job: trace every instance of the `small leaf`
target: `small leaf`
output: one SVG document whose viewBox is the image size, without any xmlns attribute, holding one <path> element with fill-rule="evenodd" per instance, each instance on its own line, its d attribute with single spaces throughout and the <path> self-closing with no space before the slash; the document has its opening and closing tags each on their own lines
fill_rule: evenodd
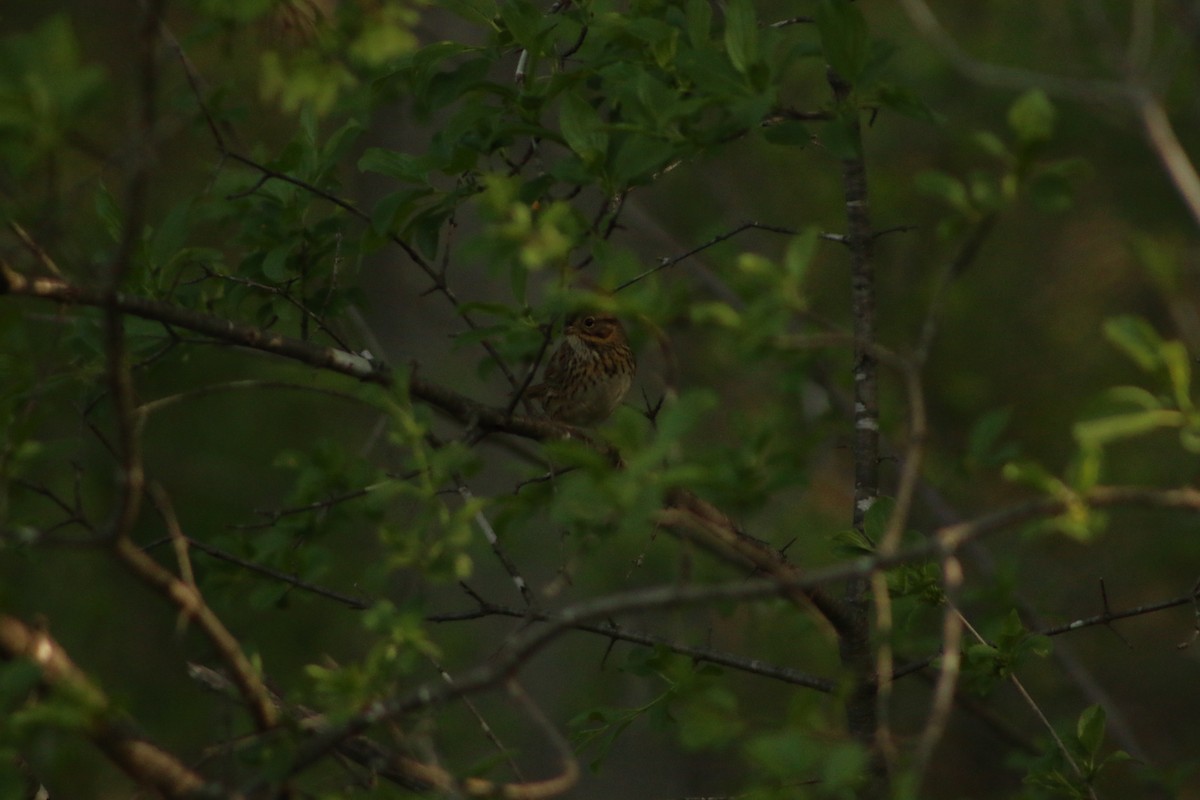
<svg viewBox="0 0 1200 800">
<path fill-rule="evenodd" d="M 816 20 L 826 61 L 841 77 L 852 84 L 856 83 L 866 65 L 869 52 L 866 21 L 857 5 L 845 0 L 822 0 L 817 9 Z"/>
<path fill-rule="evenodd" d="M 1103 742 L 1106 724 L 1106 715 L 1103 707 L 1097 704 L 1089 707 L 1082 712 L 1077 722 L 1076 735 L 1085 752 L 1094 760 L 1098 755 Z"/>
<path fill-rule="evenodd" d="M 785 250 L 783 265 L 787 275 L 797 284 L 802 282 L 815 255 L 820 241 L 818 229 L 814 227 L 810 227 L 790 239 Z"/>
<path fill-rule="evenodd" d="M 657 421 L 659 440 L 666 442 L 674 442 L 681 438 L 686 431 L 696 426 L 705 414 L 718 405 L 717 395 L 709 390 L 696 390 L 685 391 L 675 402 L 665 406 Z"/>
<path fill-rule="evenodd" d="M 1040 210 L 1052 213 L 1061 213 L 1069 210 L 1073 207 L 1074 196 L 1072 187 L 1068 179 L 1059 173 L 1051 172 L 1044 172 L 1035 176 L 1030 183 L 1030 196 L 1035 206 Z"/>
<path fill-rule="evenodd" d="M 1020 483 L 1056 496 L 1062 492 L 1063 488 L 1061 481 L 1040 464 L 1032 461 L 1014 461 L 1005 465 L 1002 471 L 1003 478 L 1012 482 Z"/>
<path fill-rule="evenodd" d="M 996 158 L 1006 162 L 1011 160 L 1013 156 L 1011 152 L 1001 139 L 1001 138 L 988 131 L 977 131 L 971 136 L 971 141 L 985 153 Z"/>
<path fill-rule="evenodd" d="M 292 277 L 287 267 L 287 260 L 291 249 L 290 245 L 280 245 L 270 250 L 263 261 L 262 268 L 263 275 L 268 279 L 276 283 L 283 283 Z"/>
<path fill-rule="evenodd" d="M 632 133 L 621 142 L 614 157 L 612 166 L 613 180 L 618 186 L 625 186 L 649 183 L 654 173 L 670 160 L 674 151 L 671 144 L 659 138 Z"/>
<path fill-rule="evenodd" d="M 543 11 L 527 0 L 504 0 L 498 4 L 500 18 L 518 43 L 523 47 L 533 50 L 537 50 L 537 36 L 544 29 L 545 17 Z"/>
<path fill-rule="evenodd" d="M 115 199 L 104 183 L 100 182 L 97 187 L 94 200 L 96 212 L 106 231 L 113 241 L 119 241 L 122 235 L 122 215 L 119 207 Z"/>
<path fill-rule="evenodd" d="M 944 118 L 932 109 L 914 93 L 904 87 L 887 84 L 880 84 L 876 90 L 876 97 L 883 106 L 910 118 L 940 125 Z"/>
<path fill-rule="evenodd" d="M 1180 431 L 1180 444 L 1187 452 L 1200 454 L 1200 414 L 1193 413 L 1189 418 L 1187 423 Z"/>
<path fill-rule="evenodd" d="M 698 48 L 708 42 L 711 32 L 711 23 L 712 15 L 711 4 L 706 0 L 688 0 L 686 9 L 687 29 L 688 36 L 692 46 Z"/>
<path fill-rule="evenodd" d="M 881 541 L 886 532 L 886 528 L 895 506 L 895 501 L 892 497 L 880 496 L 870 507 L 864 516 L 863 527 L 865 534 L 871 540 L 877 543 Z"/>
<path fill-rule="evenodd" d="M 359 171 L 373 172 L 401 180 L 424 183 L 427 179 L 429 169 L 426 159 L 420 158 L 401 152 L 380 148 L 368 148 L 358 162 Z"/>
<path fill-rule="evenodd" d="M 444 8 L 462 17 L 471 23 L 486 27 L 491 25 L 496 11 L 495 4 L 492 0 L 439 0 L 439 7 Z"/>
<path fill-rule="evenodd" d="M 1183 411 L 1189 411 L 1194 407 L 1190 396 L 1192 375 L 1190 356 L 1184 344 L 1178 341 L 1164 342 L 1160 349 L 1160 354 L 1167 369 L 1177 406 Z"/>
<path fill-rule="evenodd" d="M 1001 408 L 986 413 L 977 421 L 970 432 L 967 457 L 969 462 L 977 464 L 994 464 L 1009 460 L 1015 455 L 1015 448 L 1011 446 L 997 450 L 997 443 L 1011 420 L 1011 408 Z"/>
<path fill-rule="evenodd" d="M 724 40 L 727 53 L 732 64 L 739 72 L 746 74 L 758 60 L 758 34 L 754 8 L 750 0 L 730 0 L 726 8 Z"/>
<path fill-rule="evenodd" d="M 821 140 L 827 150 L 835 157 L 844 160 L 849 160 L 861 157 L 861 136 L 855 118 L 842 116 L 834 119 L 826 123 L 821 132 Z"/>
<path fill-rule="evenodd" d="M 321 161 L 323 165 L 330 166 L 339 163 L 361 135 L 365 129 L 361 122 L 354 119 L 345 124 L 330 137 L 321 151 Z"/>
<path fill-rule="evenodd" d="M 1131 242 L 1131 247 L 1135 256 L 1161 290 L 1168 292 L 1174 292 L 1178 290 L 1180 275 L 1184 273 L 1179 245 L 1173 242 L 1164 241 L 1148 235 L 1136 235 Z"/>
<path fill-rule="evenodd" d="M 1146 410 L 1158 410 L 1163 408 L 1163 403 L 1157 396 L 1142 387 L 1132 386 L 1109 387 L 1102 396 L 1104 400 L 1117 406 L 1134 406 Z"/>
<path fill-rule="evenodd" d="M 1041 89 L 1035 88 L 1026 92 L 1017 99 L 1009 109 L 1008 121 L 1011 128 L 1022 143 L 1031 144 L 1048 140 L 1052 137 L 1055 123 L 1056 112 L 1053 105 L 1045 93 Z"/>
<path fill-rule="evenodd" d="M 1139 317 L 1126 315 L 1107 319 L 1104 324 L 1104 335 L 1144 370 L 1151 371 L 1157 368 L 1162 362 L 1161 352 L 1163 341 L 1153 327 L 1145 320 Z"/>
<path fill-rule="evenodd" d="M 379 201 L 372 210 L 371 217 L 372 230 L 379 235 L 387 235 L 393 232 L 413 209 L 416 200 L 433 193 L 428 186 L 417 186 L 399 190 L 386 196 Z"/>
<path fill-rule="evenodd" d="M 1116 440 L 1140 436 L 1163 427 L 1178 427 L 1182 422 L 1182 416 L 1179 411 L 1165 409 L 1116 415 L 1078 422 L 1073 427 L 1074 438 L 1084 447 L 1099 447 Z"/>
<path fill-rule="evenodd" d="M 961 180 L 941 171 L 926 171 L 917 175 L 915 179 L 915 188 L 922 193 L 939 198 L 956 210 L 967 213 L 971 208 L 966 187 Z"/>
<path fill-rule="evenodd" d="M 603 123 L 597 111 L 577 94 L 567 94 L 562 99 L 559 118 L 562 134 L 569 147 L 587 163 L 593 163 L 604 155 L 608 144 L 608 137 L 603 128 Z"/>
<path fill-rule="evenodd" d="M 726 303 L 715 301 L 696 303 L 692 305 L 689 315 L 693 322 L 704 324 L 714 323 L 719 326 L 727 328 L 737 328 L 741 323 L 741 318 L 737 311 Z"/>
</svg>

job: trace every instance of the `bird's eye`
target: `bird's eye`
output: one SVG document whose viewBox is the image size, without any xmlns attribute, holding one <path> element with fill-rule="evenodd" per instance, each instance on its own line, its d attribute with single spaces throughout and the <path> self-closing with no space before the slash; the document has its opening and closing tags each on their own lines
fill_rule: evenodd
<svg viewBox="0 0 1200 800">
<path fill-rule="evenodd" d="M 585 318 L 583 322 L 585 327 L 590 328 L 594 326 L 595 322 L 595 318 L 590 316 Z"/>
</svg>

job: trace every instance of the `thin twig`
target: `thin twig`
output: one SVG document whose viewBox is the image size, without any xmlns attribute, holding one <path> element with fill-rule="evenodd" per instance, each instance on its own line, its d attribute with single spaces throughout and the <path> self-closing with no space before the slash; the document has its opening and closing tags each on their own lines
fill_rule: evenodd
<svg viewBox="0 0 1200 800">
<path fill-rule="evenodd" d="M 284 572 L 268 566 L 244 559 L 201 540 L 187 537 L 186 541 L 188 546 L 215 558 L 284 583 L 306 592 L 335 601 L 355 610 L 364 610 L 372 607 L 373 603 L 366 598 L 349 595 L 307 581 L 294 574 Z M 144 550 L 149 551 L 170 540 L 160 539 L 145 546 Z"/>
<path fill-rule="evenodd" d="M 595 623 L 579 623 L 574 629 L 611 639 L 654 648 L 664 648 L 698 662 L 709 663 L 762 677 L 827 693 L 834 691 L 835 685 L 833 681 L 797 670 L 768 663 L 711 648 L 687 645 L 665 637 L 620 626 L 610 621 Z M 531 612 L 526 608 L 516 608 L 494 604 L 485 600 L 476 593 L 472 593 L 480 608 L 467 612 L 428 615 L 425 620 L 435 623 L 451 623 L 500 616 L 523 619 L 531 616 L 538 621 L 552 620 L 552 613 L 540 611 Z"/>
<path fill-rule="evenodd" d="M 512 750 L 501 742 L 494 730 L 484 717 L 474 702 L 469 697 L 461 697 L 461 701 L 478 723 L 484 735 L 505 759 L 514 776 L 520 781 L 526 780 L 520 768 L 512 754 Z M 453 679 L 439 661 L 430 655 L 429 659 L 444 681 L 451 685 Z"/>
<path fill-rule="evenodd" d="M 946 594 L 946 609 L 943 616 L 942 647 L 940 670 L 930 705 L 930 713 L 915 750 L 913 758 L 913 773 L 919 782 L 923 779 L 931 763 L 935 749 L 943 737 L 952 711 L 961 667 L 961 644 L 964 618 L 957 612 L 957 598 L 963 582 L 963 572 L 959 560 L 953 556 L 947 556 L 942 562 L 943 589 Z"/>
<path fill-rule="evenodd" d="M 613 289 L 614 294 L 652 275 L 748 230 L 760 230 L 787 235 L 798 235 L 801 231 L 788 227 L 768 224 L 755 221 L 746 221 L 728 231 L 717 235 L 704 243 L 676 256 L 660 258 L 655 266 L 625 281 Z M 844 238 L 837 234 L 821 233 L 820 238 L 837 242 L 844 242 Z"/>
</svg>

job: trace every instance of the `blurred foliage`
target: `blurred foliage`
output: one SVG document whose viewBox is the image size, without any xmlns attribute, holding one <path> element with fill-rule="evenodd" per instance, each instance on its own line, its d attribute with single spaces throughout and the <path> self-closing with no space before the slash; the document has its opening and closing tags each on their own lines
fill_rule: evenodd
<svg viewBox="0 0 1200 800">
<path fill-rule="evenodd" d="M 970 553 L 958 602 L 985 640 L 963 639 L 960 683 L 970 700 L 957 712 L 922 785 L 905 756 L 896 765 L 896 797 L 1087 797 L 1099 785 L 1114 796 L 1196 796 L 1195 648 L 1175 649 L 1191 632 L 1190 611 L 1120 623 L 1132 652 L 1090 630 L 1048 639 L 1046 623 L 1100 614 L 1091 586 L 1104 577 L 1128 606 L 1186 595 L 1197 577 L 1196 514 L 1091 509 L 1083 498 L 1099 485 L 1196 486 L 1200 435 L 1194 369 L 1200 342 L 1197 230 L 1129 109 L 1059 92 L 1049 73 L 1100 83 L 1136 61 L 1194 155 L 1200 6 L 1186 0 L 1017 7 L 1000 2 L 932 4 L 966 54 L 1031 71 L 1018 89 L 960 77 L 893 3 L 654 0 L 533 3 L 528 0 L 193 0 L 167 5 L 161 31 L 82 2 L 5 9 L 0 65 L 0 256 L 12 271 L 101 287 L 131 224 L 136 224 L 123 293 L 389 363 L 396 382 L 386 389 L 212 342 L 192 331 L 128 314 L 123 318 L 148 478 L 170 497 L 204 596 L 282 697 L 338 719 L 486 663 L 525 621 L 438 616 L 521 601 L 506 563 L 516 565 L 535 602 L 530 614 L 639 588 L 739 581 L 745 572 L 656 527 L 665 496 L 683 487 L 712 502 L 748 533 L 808 569 L 873 552 L 898 504 L 884 496 L 851 531 L 852 371 L 843 161 L 865 159 L 875 226 L 879 343 L 919 364 L 928 429 L 922 487 L 902 540 L 916 547 L 942 526 L 1036 497 L 1060 500 L 1063 514 L 996 535 Z M 119 568 L 105 544 L 120 494 L 103 316 L 99 309 L 0 296 L 0 612 L 41 621 L 112 701 L 185 761 L 209 753 L 219 777 L 282 774 L 300 733 L 254 741 L 249 720 L 187 677 L 187 662 L 219 660 L 193 624 Z M 521 665 L 520 680 L 589 767 L 572 796 L 859 797 L 871 756 L 847 731 L 838 647 L 816 619 L 774 599 L 691 606 L 613 621 L 649 638 L 636 646 L 577 631 Z M 621 452 L 624 467 L 579 439 L 534 443 L 453 424 L 408 393 L 414 375 L 504 409 L 568 314 L 586 307 L 621 315 L 640 358 L 638 385 L 596 437 Z M 90 699 L 36 688 L 36 673 L 20 660 L 0 665 L 0 796 L 16 796 L 34 779 L 58 796 L 128 797 L 129 781 L 77 744 Z M 545 776 L 557 762 L 545 735 L 517 708 L 489 695 L 420 711 L 370 732 L 398 751 L 497 782 Z M 949 594 L 940 562 L 920 559 L 887 572 L 897 663 L 938 655 Z M 881 377 L 884 494 L 893 493 L 910 434 L 906 387 L 886 368 Z M 296 779 L 310 796 L 409 796 L 403 790 L 325 762 Z M 891 722 L 907 748 L 929 718 L 929 690 L 911 675 L 895 684 Z M 831 694 L 679 654 L 674 643 L 827 678 Z M 172 570 L 166 512 L 146 504 L 134 535 Z M 1112 703 L 1094 706 L 1055 648 L 1070 646 Z M 1013 694 L 1020 674 L 1058 734 L 1040 725 Z M 130 210 L 131 175 L 147 167 L 147 212 Z M 148 47 L 156 67 L 150 82 L 130 56 Z"/>
</svg>

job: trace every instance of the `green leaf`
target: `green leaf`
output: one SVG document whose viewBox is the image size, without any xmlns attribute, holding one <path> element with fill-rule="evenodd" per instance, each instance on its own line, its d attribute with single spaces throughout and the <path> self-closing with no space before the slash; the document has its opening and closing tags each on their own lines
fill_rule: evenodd
<svg viewBox="0 0 1200 800">
<path fill-rule="evenodd" d="M 8 709 L 21 705 L 26 700 L 28 695 L 41 681 L 42 673 L 38 665 L 24 658 L 0 664 L 0 713 L 7 713 Z"/>
<path fill-rule="evenodd" d="M 1130 244 L 1134 255 L 1161 290 L 1168 292 L 1174 292 L 1178 290 L 1180 275 L 1184 272 L 1179 245 L 1173 242 L 1168 242 L 1149 235 L 1134 235 Z"/>
<path fill-rule="evenodd" d="M 1005 479 L 1016 483 L 1020 483 L 1056 496 L 1063 491 L 1063 483 L 1044 467 L 1034 461 L 1015 461 L 1006 463 L 1001 473 Z"/>
<path fill-rule="evenodd" d="M 690 309 L 690 317 L 692 321 L 701 324 L 712 324 L 731 329 L 739 327 L 742 321 L 738 311 L 727 304 L 719 301 L 710 301 L 708 302 L 693 303 Z"/>
<path fill-rule="evenodd" d="M 744 746 L 751 763 L 765 775 L 776 779 L 791 780 L 811 778 L 809 771 L 819 756 L 817 745 L 808 736 L 796 729 L 787 728 L 756 736 L 750 739 Z"/>
<path fill-rule="evenodd" d="M 971 141 L 983 152 L 1006 163 L 1012 160 L 1013 155 L 1000 137 L 988 131 L 977 131 L 971 135 Z"/>
<path fill-rule="evenodd" d="M 423 183 L 427 181 L 429 168 L 428 159 L 418 157 L 392 150 L 381 148 L 368 148 L 358 162 L 359 171 L 371 172 L 406 181 Z"/>
<path fill-rule="evenodd" d="M 708 43 L 711 32 L 712 10 L 709 0 L 688 0 L 686 8 L 687 34 L 693 47 L 698 48 Z"/>
<path fill-rule="evenodd" d="M 666 164 L 675 152 L 671 144 L 659 138 L 636 134 L 632 134 L 624 138 L 617 150 L 612 162 L 613 181 L 619 186 L 623 187 L 631 185 L 648 183 L 655 172 Z"/>
<path fill-rule="evenodd" d="M 1052 213 L 1061 213 L 1069 210 L 1073 207 L 1074 195 L 1070 181 L 1062 174 L 1054 172 L 1043 172 L 1034 176 L 1030 184 L 1030 197 L 1035 206 L 1040 210 Z"/>
<path fill-rule="evenodd" d="M 499 12 L 500 18 L 518 43 L 524 48 L 532 50 L 537 50 L 537 37 L 544 28 L 546 18 L 543 11 L 527 0 L 504 0 L 500 3 Z"/>
<path fill-rule="evenodd" d="M 1163 408 L 1163 402 L 1155 395 L 1142 387 L 1132 386 L 1120 386 L 1107 389 L 1102 396 L 1103 400 L 1116 406 L 1132 406 L 1147 410 L 1158 410 Z"/>
<path fill-rule="evenodd" d="M 831 792 L 844 792 L 840 796 L 861 796 L 854 790 L 861 788 L 866 779 L 870 757 L 865 748 L 852 742 L 838 742 L 832 746 L 821 760 L 822 778 L 822 785 Z"/>
<path fill-rule="evenodd" d="M 679 396 L 677 401 L 664 407 L 658 419 L 658 432 L 660 440 L 664 442 L 676 442 L 687 431 L 695 427 L 703 415 L 718 405 L 717 395 L 710 390 L 695 389 L 685 392 Z"/>
<path fill-rule="evenodd" d="M 1182 342 L 1176 341 L 1170 341 L 1162 344 L 1160 354 L 1166 367 L 1177 406 L 1183 411 L 1189 411 L 1194 407 L 1190 396 L 1192 375 L 1191 368 L 1191 361 L 1188 351 Z"/>
<path fill-rule="evenodd" d="M 418 112 L 423 115 L 462 99 L 468 92 L 484 83 L 484 79 L 493 63 L 489 58 L 476 58 L 465 62 L 447 71 L 435 74 L 419 94 Z M 464 107 L 464 112 L 470 111 Z"/>
<path fill-rule="evenodd" d="M 454 13 L 468 21 L 486 28 L 492 24 L 493 18 L 496 14 L 496 3 L 491 0 L 438 0 L 438 6 Z"/>
<path fill-rule="evenodd" d="M 797 235 L 790 238 L 785 250 L 783 263 L 785 272 L 789 278 L 797 287 L 802 283 L 815 256 L 820 242 L 818 229 L 814 226 L 810 226 Z"/>
<path fill-rule="evenodd" d="M 1008 111 L 1008 122 L 1018 139 L 1025 144 L 1032 144 L 1049 140 L 1053 135 L 1056 113 L 1055 108 L 1045 93 L 1041 89 L 1035 88 L 1027 91 L 1014 102 Z"/>
<path fill-rule="evenodd" d="M 969 436 L 967 454 L 967 462 L 979 465 L 993 465 L 1012 460 L 1017 455 L 1018 449 L 1015 445 L 998 446 L 1001 436 L 1006 429 L 1011 419 L 1011 408 L 1002 408 L 985 413 L 973 426 Z"/>
<path fill-rule="evenodd" d="M 1185 426 L 1180 429 L 1180 444 L 1187 452 L 1200 454 L 1200 414 L 1193 413 L 1189 417 Z"/>
<path fill-rule="evenodd" d="M 915 93 L 904 87 L 887 84 L 881 84 L 876 89 L 876 96 L 881 105 L 900 114 L 916 120 L 938 124 L 944 122 L 943 117 L 934 111 L 922 100 Z"/>
<path fill-rule="evenodd" d="M 914 181 L 915 188 L 921 193 L 941 199 L 954 209 L 964 213 L 972 210 L 966 187 L 962 181 L 944 172 L 938 171 L 926 171 L 917 175 Z"/>
<path fill-rule="evenodd" d="M 895 505 L 894 497 L 880 496 L 870 507 L 864 516 L 863 527 L 864 532 L 869 539 L 877 543 L 881 541 L 886 532 L 887 525 Z"/>
<path fill-rule="evenodd" d="M 159 268 L 167 266 L 183 249 L 186 241 L 193 209 L 190 203 L 184 202 L 171 210 L 155 230 L 148 249 L 152 265 Z"/>
<path fill-rule="evenodd" d="M 1140 436 L 1164 427 L 1179 427 L 1182 422 L 1182 415 L 1176 410 L 1158 410 L 1111 416 L 1078 422 L 1073 427 L 1074 438 L 1084 447 L 1100 447 L 1116 440 Z"/>
<path fill-rule="evenodd" d="M 677 728 L 682 746 L 689 749 L 699 749 L 719 746 L 740 735 L 745 723 L 739 718 L 736 695 L 721 686 L 711 686 L 695 697 L 690 697 L 684 702 L 672 703 L 671 710 L 678 723 Z"/>
<path fill-rule="evenodd" d="M 389 194 L 379 201 L 372 210 L 371 217 L 372 230 L 382 236 L 390 235 L 399 226 L 413 209 L 418 199 L 432 194 L 433 190 L 426 186 L 419 186 L 402 189 Z"/>
<path fill-rule="evenodd" d="M 751 0 L 730 0 L 726 8 L 724 39 L 727 54 L 735 69 L 744 74 L 748 73 L 758 60 L 758 32 L 755 12 Z"/>
<path fill-rule="evenodd" d="M 862 142 L 857 120 L 851 116 L 841 116 L 826 123 L 821 130 L 821 140 L 827 150 L 835 157 L 844 160 L 860 158 L 862 154 L 861 150 Z"/>
<path fill-rule="evenodd" d="M 122 215 L 117 202 L 102 180 L 97 186 L 94 198 L 95 210 L 105 230 L 114 242 L 119 241 L 122 235 Z"/>
<path fill-rule="evenodd" d="M 852 528 L 836 532 L 832 535 L 831 540 L 836 548 L 840 553 L 849 557 L 855 557 L 863 555 L 870 555 L 875 553 L 875 545 L 860 532 Z"/>
<path fill-rule="evenodd" d="M 1078 719 L 1076 727 L 1076 735 L 1085 752 L 1094 760 L 1098 757 L 1104 739 L 1106 723 L 1106 715 L 1103 707 L 1097 704 L 1089 707 L 1083 711 Z"/>
<path fill-rule="evenodd" d="M 340 163 L 365 130 L 363 124 L 357 120 L 350 120 L 328 138 L 320 153 L 320 161 L 324 169 Z"/>
<path fill-rule="evenodd" d="M 857 5 L 847 0 L 821 0 L 817 9 L 816 20 L 826 61 L 843 79 L 855 85 L 865 68 L 869 54 L 867 24 Z"/>
<path fill-rule="evenodd" d="M 1162 362 L 1161 352 L 1164 343 L 1153 327 L 1145 320 L 1139 317 L 1126 315 L 1107 319 L 1104 324 L 1104 334 L 1109 341 L 1121 350 L 1144 370 L 1151 371 L 1157 368 Z"/>
<path fill-rule="evenodd" d="M 608 145 L 608 136 L 604 129 L 604 124 L 598 112 L 577 94 L 566 94 L 561 101 L 559 118 L 561 131 L 569 147 L 587 163 L 593 163 L 603 157 Z"/>
<path fill-rule="evenodd" d="M 264 277 L 276 283 L 283 283 L 293 277 L 291 273 L 287 268 L 287 260 L 291 249 L 291 245 L 280 245 L 270 250 L 264 259 L 261 267 Z"/>
</svg>

